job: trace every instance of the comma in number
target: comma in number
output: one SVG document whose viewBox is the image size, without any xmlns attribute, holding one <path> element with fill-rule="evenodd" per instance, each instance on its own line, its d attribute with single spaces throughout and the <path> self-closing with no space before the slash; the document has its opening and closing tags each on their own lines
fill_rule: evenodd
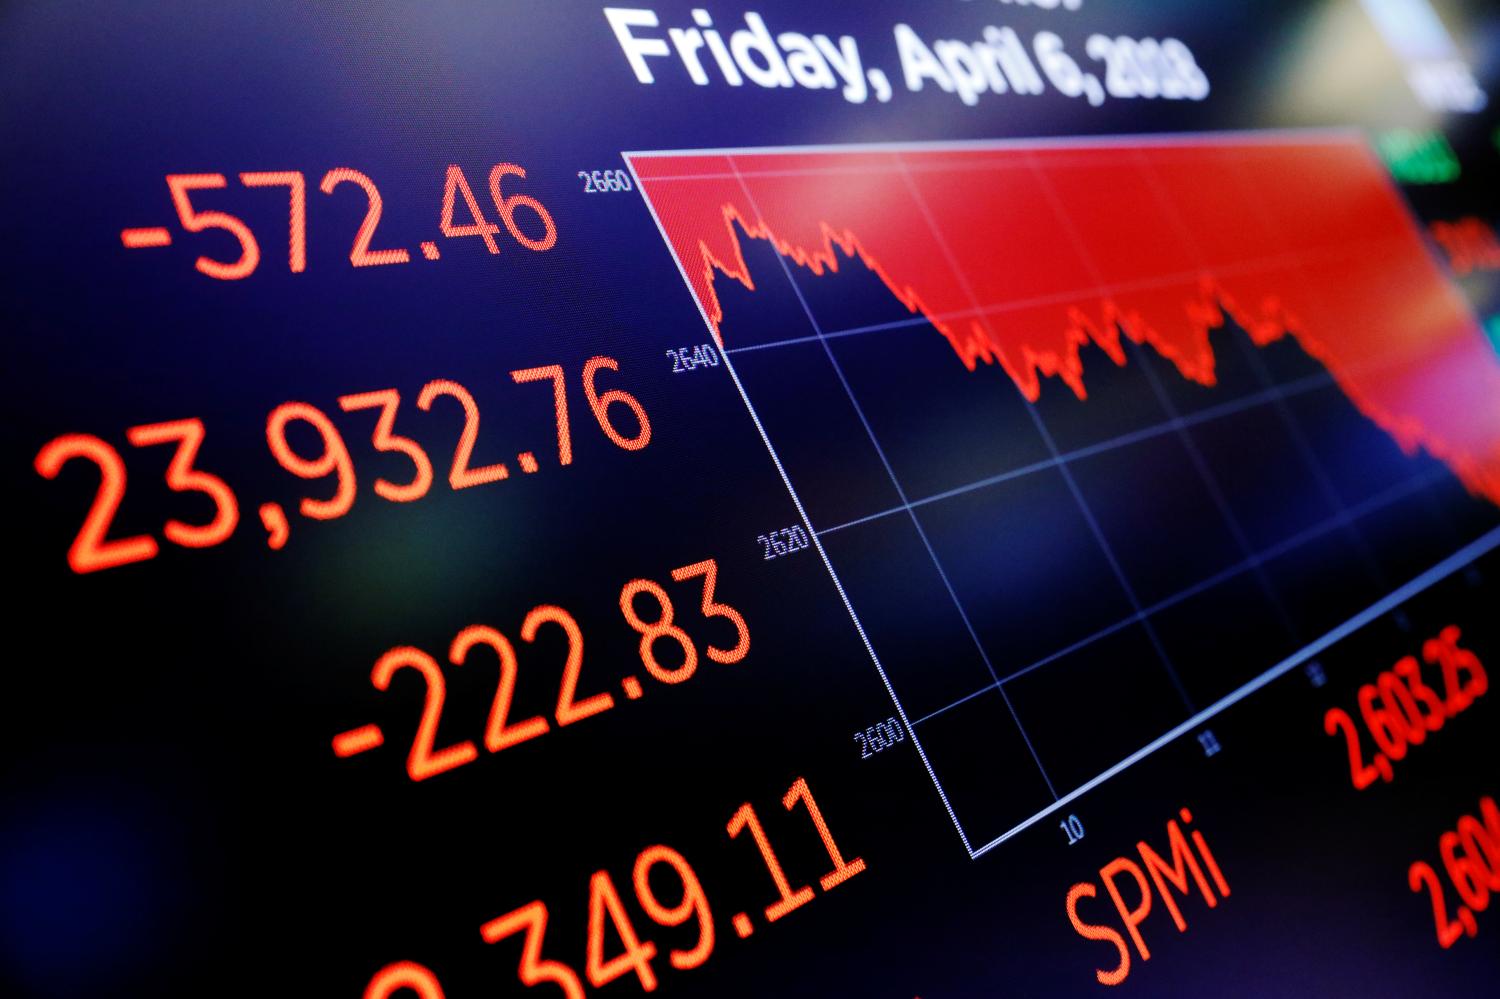
<svg viewBox="0 0 1500 999">
<path fill-rule="evenodd" d="M 289 535 L 289 526 L 284 509 L 279 504 L 273 502 L 262 505 L 259 510 L 260 518 L 268 533 L 267 545 L 273 550 L 281 550 L 285 545 Z"/>
</svg>

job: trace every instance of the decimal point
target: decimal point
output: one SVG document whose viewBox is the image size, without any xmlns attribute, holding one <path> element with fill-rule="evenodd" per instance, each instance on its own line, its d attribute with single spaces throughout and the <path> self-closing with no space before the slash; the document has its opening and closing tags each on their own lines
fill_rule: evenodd
<svg viewBox="0 0 1500 999">
<path fill-rule="evenodd" d="M 741 912 L 732 917 L 732 922 L 735 930 L 740 938 L 748 938 L 753 932 L 753 925 L 750 919 L 746 913 Z"/>
<path fill-rule="evenodd" d="M 523 452 L 518 455 L 518 462 L 523 472 L 527 474 L 536 473 L 539 469 L 539 465 L 533 453 L 529 452 Z"/>
<path fill-rule="evenodd" d="M 440 257 L 440 252 L 436 244 L 431 241 L 425 241 L 420 243 L 420 249 L 424 258 L 431 261 L 437 261 Z"/>
<path fill-rule="evenodd" d="M 284 547 L 289 535 L 289 526 L 284 510 L 279 504 L 272 502 L 263 504 L 259 510 L 260 517 L 264 526 L 268 533 L 268 546 L 273 550 L 279 550 Z"/>
<path fill-rule="evenodd" d="M 622 682 L 622 686 L 627 697 L 632 700 L 638 699 L 643 696 L 643 688 L 639 679 L 635 677 L 632 676 L 624 678 Z"/>
</svg>

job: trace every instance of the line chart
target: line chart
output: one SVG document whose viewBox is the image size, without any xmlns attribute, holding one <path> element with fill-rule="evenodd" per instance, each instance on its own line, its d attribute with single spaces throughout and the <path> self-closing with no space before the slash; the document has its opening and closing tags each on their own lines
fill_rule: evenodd
<svg viewBox="0 0 1500 999">
<path fill-rule="evenodd" d="M 1500 543 L 1500 364 L 1458 293 L 1445 279 L 1379 164 L 1356 135 L 1317 132 L 1087 140 L 629 153 L 625 157 L 967 849 L 974 857 L 1314 654 L 1320 643 L 1418 583 L 1429 586 Z"/>
</svg>

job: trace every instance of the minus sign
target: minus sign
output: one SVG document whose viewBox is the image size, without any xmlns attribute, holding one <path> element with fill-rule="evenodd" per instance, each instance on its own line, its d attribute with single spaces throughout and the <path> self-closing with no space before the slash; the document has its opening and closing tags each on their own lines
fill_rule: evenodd
<svg viewBox="0 0 1500 999">
<path fill-rule="evenodd" d="M 166 246 L 171 245 L 171 235 L 165 227 L 151 227 L 146 228 L 123 229 L 120 235 L 123 246 L 127 248 L 144 248 Z"/>
<path fill-rule="evenodd" d="M 383 744 L 383 733 L 377 725 L 370 724 L 336 735 L 332 741 L 333 751 L 339 758 L 346 758 L 378 747 Z"/>
</svg>

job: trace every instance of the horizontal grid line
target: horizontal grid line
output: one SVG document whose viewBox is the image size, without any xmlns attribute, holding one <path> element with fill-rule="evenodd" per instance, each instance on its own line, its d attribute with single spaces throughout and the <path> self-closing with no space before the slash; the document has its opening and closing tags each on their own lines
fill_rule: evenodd
<svg viewBox="0 0 1500 999">
<path fill-rule="evenodd" d="M 708 147 L 621 151 L 625 160 L 702 156 L 723 156 L 748 157 L 771 154 L 801 155 L 825 153 L 968 151 L 1077 148 L 1145 148 L 1158 149 L 1220 147 L 1228 143 L 1249 146 L 1305 145 L 1313 143 L 1340 144 L 1364 141 L 1364 132 L 1354 127 L 1307 126 L 1260 129 L 1201 130 L 1150 134 L 1131 133 L 1001 138 L 899 141 L 767 146 Z"/>
<path fill-rule="evenodd" d="M 978 696 L 1048 665 L 1216 586 L 1335 531 L 1349 521 L 1394 503 L 1440 479 L 1447 474 L 1445 469 L 1432 469 L 1403 481 L 1337 514 L 1331 516 L 1259 552 L 1124 618 L 956 700 L 916 719 L 912 724 L 919 725 Z"/>
<path fill-rule="evenodd" d="M 1057 801 L 976 850 L 971 846 L 963 828 L 952 808 L 936 774 L 918 747 L 927 770 L 970 858 L 976 858 L 1017 832 L 1031 825 L 1100 783 L 1175 739 L 1195 724 L 1254 692 L 1296 665 L 1296 661 L 1311 655 L 1360 625 L 1369 615 L 1380 611 L 1382 606 L 1406 599 L 1454 570 L 1446 567 L 1476 558 L 1500 544 L 1500 530 L 1493 530 L 1478 542 L 1472 543 L 1443 561 L 1360 614 L 1355 616 L 1271 669 L 1150 743 Z M 926 151 L 935 148 L 1011 148 L 1033 146 L 1054 148 L 1062 146 L 1108 147 L 1112 145 L 1126 145 L 1134 149 L 1144 144 L 1168 150 L 1175 146 L 1190 148 L 1199 145 L 1216 145 L 1236 138 L 1248 144 L 1271 145 L 1294 141 L 1301 144 L 1317 141 L 1346 143 L 1360 141 L 1360 133 L 1349 129 L 1332 129 L 1304 130 L 1280 130 L 1273 133 L 1186 133 L 1152 138 L 1144 141 L 1141 136 L 1108 136 L 1067 140 L 1040 138 L 1029 140 L 903 144 L 883 144 L 880 148 L 887 152 L 909 147 Z M 867 640 L 866 646 L 899 712 L 902 706 Z M 628 160 L 629 156 L 649 157 L 656 154 L 644 152 L 626 155 L 633 174 L 637 177 L 638 186 L 645 188 L 635 171 L 636 164 Z M 731 151 L 741 156 L 758 152 L 777 152 L 782 150 L 741 148 Z M 676 249 L 672 248 L 673 256 L 686 283 L 692 284 L 681 260 L 676 258 Z M 760 432 L 780 470 L 780 462 L 763 428 Z M 826 554 L 823 561 L 838 588 L 843 592 Z M 833 152 L 854 152 L 857 146 L 824 147 Z M 714 325 L 704 310 L 704 303 L 698 302 L 706 325 L 713 331 Z M 655 207 L 651 206 L 652 215 L 663 235 L 667 234 L 655 212 Z M 782 474 L 794 501 L 800 504 L 783 470 Z M 744 387 L 735 381 L 748 408 L 750 404 Z M 784 151 L 801 153 L 816 152 L 813 147 Z M 682 155 L 684 150 L 664 151 L 658 154 Z M 849 611 L 858 629 L 861 625 L 850 605 Z M 917 734 L 915 728 L 909 723 L 915 745 Z M 913 325 L 925 322 L 925 316 L 913 320 Z M 726 366 L 734 370 L 726 353 Z M 814 541 L 818 542 L 818 535 L 814 531 Z M 840 336 L 842 331 L 835 331 L 834 336 Z M 752 418 L 756 414 L 751 406 Z M 1479 542 L 1489 542 L 1481 547 Z"/>
<path fill-rule="evenodd" d="M 891 164 L 867 163 L 829 167 L 775 168 L 742 170 L 738 173 L 711 170 L 683 173 L 647 175 L 641 179 L 644 184 L 680 182 L 735 181 L 739 178 L 848 177 L 909 173 L 952 173 L 1012 171 L 1030 170 L 1031 165 L 1010 153 L 1000 152 L 990 159 L 974 159 L 960 163 L 948 161 L 928 163 L 892 160 Z M 1111 166 L 1083 152 L 1062 152 L 1049 150 L 1048 169 L 1110 170 Z M 873 152 L 862 155 L 874 157 L 882 154 Z"/>
<path fill-rule="evenodd" d="M 1248 697 L 1359 629 L 1394 609 L 1500 546 L 1500 527 L 1496 527 L 1348 619 L 1125 758 L 970 853 L 971 859 L 975 859 L 1127 769 L 1223 711 Z"/>
<path fill-rule="evenodd" d="M 725 351 L 703 301 L 695 295 L 694 299 L 706 329 L 713 336 L 726 368 L 755 427 L 760 436 L 798 514 L 806 525 L 815 548 L 866 652 L 869 656 L 899 718 L 911 736 L 912 744 L 967 854 L 972 859 L 974 855 L 968 836 L 949 799 L 907 714 L 899 696 L 889 678 L 839 577 L 767 432 L 735 368 L 734 361 Z M 634 163 L 627 158 L 627 164 L 651 216 L 685 284 L 691 289 L 692 283 L 683 262 L 674 247 L 652 200 L 646 196 Z"/>
<path fill-rule="evenodd" d="M 1335 384 L 1332 374 L 1324 372 L 1298 379 L 1277 388 L 1268 389 L 1109 439 L 981 479 L 926 496 L 849 521 L 818 530 L 822 536 L 918 507 L 1000 484 L 1041 471 L 1138 443 L 1252 409 L 1272 404 L 1276 398 L 1292 396 Z"/>
<path fill-rule="evenodd" d="M 738 175 L 746 178 L 768 178 L 814 176 L 851 176 L 897 174 L 903 172 L 903 167 L 893 161 L 892 165 L 869 164 L 865 165 L 815 168 L 745 170 Z M 911 172 L 923 173 L 970 172 L 992 172 L 998 170 L 1023 170 L 1029 167 L 1002 153 L 998 159 L 960 163 L 919 164 L 910 166 Z M 737 174 L 707 171 L 694 173 L 651 175 L 643 178 L 643 183 L 708 181 L 713 180 L 734 181 Z M 1087 168 L 1105 169 L 1104 165 L 1080 156 L 1072 165 Z M 1071 164 L 1061 163 L 1065 168 Z"/>
</svg>

